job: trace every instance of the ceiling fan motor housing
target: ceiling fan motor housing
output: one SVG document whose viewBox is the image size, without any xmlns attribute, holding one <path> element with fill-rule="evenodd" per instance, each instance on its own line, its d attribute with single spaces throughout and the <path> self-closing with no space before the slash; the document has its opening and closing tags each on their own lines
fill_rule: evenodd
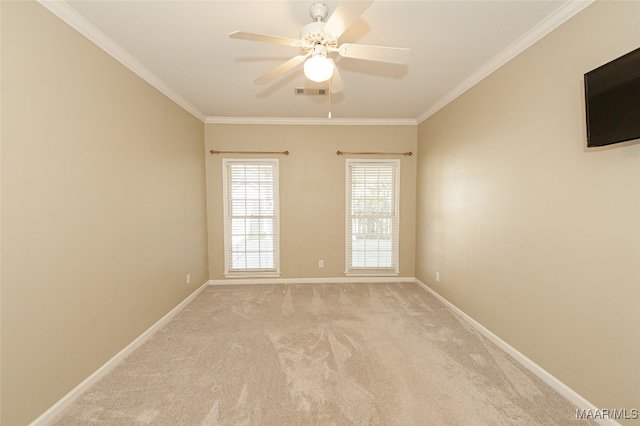
<svg viewBox="0 0 640 426">
<path fill-rule="evenodd" d="M 323 32 L 322 30 L 325 24 L 325 23 L 321 21 L 317 21 L 308 24 L 303 27 L 300 34 L 300 38 L 309 46 L 313 46 L 317 44 L 321 44 L 330 47 L 337 47 L 337 39 Z"/>
</svg>

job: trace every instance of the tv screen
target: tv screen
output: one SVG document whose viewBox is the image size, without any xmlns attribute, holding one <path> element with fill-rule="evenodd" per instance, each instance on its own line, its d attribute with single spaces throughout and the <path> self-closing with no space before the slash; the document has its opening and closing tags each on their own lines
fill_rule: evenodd
<svg viewBox="0 0 640 426">
<path fill-rule="evenodd" d="M 640 48 L 631 52 L 591 71 L 584 75 L 587 130 L 587 147 L 593 147 L 602 146 L 636 139 L 640 139 Z"/>
</svg>

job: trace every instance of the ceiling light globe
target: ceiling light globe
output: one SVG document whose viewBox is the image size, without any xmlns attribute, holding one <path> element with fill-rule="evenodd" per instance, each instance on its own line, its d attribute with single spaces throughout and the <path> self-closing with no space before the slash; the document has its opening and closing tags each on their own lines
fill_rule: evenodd
<svg viewBox="0 0 640 426">
<path fill-rule="evenodd" d="M 306 77 L 313 81 L 318 82 L 323 82 L 328 80 L 332 77 L 334 69 L 333 63 L 323 55 L 315 55 L 307 60 L 304 64 L 304 72 Z"/>
</svg>

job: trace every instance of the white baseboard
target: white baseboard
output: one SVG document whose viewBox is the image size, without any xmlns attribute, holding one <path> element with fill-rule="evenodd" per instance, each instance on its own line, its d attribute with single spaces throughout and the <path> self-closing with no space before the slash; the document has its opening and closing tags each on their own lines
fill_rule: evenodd
<svg viewBox="0 0 640 426">
<path fill-rule="evenodd" d="M 238 284 L 242 285 L 261 284 L 305 284 L 328 283 L 379 283 L 400 282 L 415 283 L 415 277 L 406 277 L 390 276 L 386 277 L 380 276 L 366 276 L 359 277 L 351 276 L 349 277 L 312 278 L 237 278 L 210 280 L 208 281 L 209 285 L 234 285 Z"/>
<path fill-rule="evenodd" d="M 466 321 L 477 331 L 507 353 L 518 362 L 534 374 L 568 400 L 579 409 L 588 410 L 593 413 L 600 412 L 598 408 L 550 373 L 486 328 L 449 301 L 425 284 L 416 278 L 415 282 L 441 302 L 449 309 Z M 622 426 L 613 419 L 603 418 L 605 419 L 593 419 L 603 426 Z"/>
<path fill-rule="evenodd" d="M 29 425 L 34 426 L 45 425 L 49 423 L 89 388 L 112 370 L 131 353 L 138 348 L 156 332 L 166 325 L 172 318 L 186 306 L 201 292 L 207 287 L 208 282 L 206 282 L 168 313 L 102 366 L 67 394 Z"/>
</svg>

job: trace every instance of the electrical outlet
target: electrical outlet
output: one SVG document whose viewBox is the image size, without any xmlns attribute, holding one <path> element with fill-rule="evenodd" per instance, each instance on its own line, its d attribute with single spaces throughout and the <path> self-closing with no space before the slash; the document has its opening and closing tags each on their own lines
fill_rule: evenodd
<svg viewBox="0 0 640 426">
<path fill-rule="evenodd" d="M 324 268 L 324 260 L 319 260 L 318 263 L 318 267 L 320 268 Z"/>
<path fill-rule="evenodd" d="M 440 282 L 440 276 L 439 272 L 436 272 L 435 275 L 436 282 Z"/>
<path fill-rule="evenodd" d="M 186 284 L 190 284 L 191 282 L 191 276 L 192 275 L 188 274 L 186 276 Z"/>
</svg>

